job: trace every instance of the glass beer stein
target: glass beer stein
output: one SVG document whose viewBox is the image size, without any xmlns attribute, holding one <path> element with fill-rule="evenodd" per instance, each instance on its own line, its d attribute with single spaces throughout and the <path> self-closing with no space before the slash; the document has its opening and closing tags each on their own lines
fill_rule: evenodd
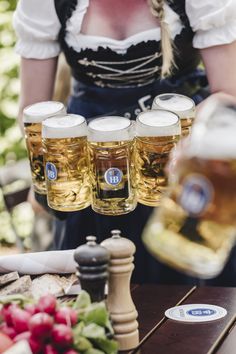
<svg viewBox="0 0 236 354">
<path fill-rule="evenodd" d="M 88 140 L 90 163 L 90 171 L 92 187 L 92 206 L 93 210 L 101 214 L 110 215 L 119 215 L 131 212 L 136 206 L 136 195 L 133 183 L 133 165 L 132 160 L 133 156 L 133 137 L 134 135 L 132 122 L 128 119 L 122 117 L 112 116 L 108 117 L 98 118 L 91 121 L 88 126 Z"/>
<path fill-rule="evenodd" d="M 59 115 L 65 113 L 65 108 L 62 102 L 46 101 L 48 102 L 40 102 L 29 106 L 24 109 L 23 114 L 23 119 L 25 135 L 26 143 L 30 164 L 33 184 L 35 192 L 42 194 L 46 194 L 46 189 L 44 171 L 43 160 L 42 137 L 42 122 L 52 116 Z"/>
<path fill-rule="evenodd" d="M 163 198 L 160 208 L 156 209 L 148 222 L 143 233 L 143 239 L 147 247 L 154 256 L 171 266 L 188 274 L 202 278 L 211 278 L 217 276 L 222 270 L 226 262 L 231 249 L 235 243 L 236 225 L 236 191 L 235 187 L 236 175 L 236 108 L 222 105 L 211 100 L 203 110 L 193 127 L 189 140 L 176 167 L 177 181 L 170 188 L 169 195 Z"/>
<path fill-rule="evenodd" d="M 165 173 L 165 168 L 170 152 L 179 140 L 181 132 L 181 127 L 179 117 L 174 113 L 163 110 L 154 110 L 141 113 L 136 120 L 135 158 L 136 184 L 138 202 L 148 206 L 155 206 L 159 205 L 160 200 L 167 187 L 167 177 Z"/>
<path fill-rule="evenodd" d="M 72 114 L 59 117 L 51 118 L 43 121 L 42 131 L 44 155 L 45 173 L 47 192 L 47 199 L 49 207 L 56 210 L 63 211 L 75 211 L 83 209 L 90 205 L 90 188 L 88 164 L 87 139 L 87 125 L 84 117 Z"/>
<path fill-rule="evenodd" d="M 196 113 L 196 109 L 194 101 L 190 98 L 186 96 L 180 94 L 172 93 L 167 93 L 156 96 L 152 105 L 152 109 L 163 109 L 171 111 L 177 114 L 181 120 L 182 136 L 186 136 L 190 133 L 192 124 Z"/>
</svg>

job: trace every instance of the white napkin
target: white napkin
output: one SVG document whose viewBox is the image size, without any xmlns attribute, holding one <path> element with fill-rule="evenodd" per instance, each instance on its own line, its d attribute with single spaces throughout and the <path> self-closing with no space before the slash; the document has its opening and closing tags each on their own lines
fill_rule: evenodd
<svg viewBox="0 0 236 354">
<path fill-rule="evenodd" d="M 62 251 L 52 251 L 29 253 L 0 256 L 0 273 L 5 273 L 13 271 L 17 271 L 21 274 L 27 274 L 31 275 L 35 274 L 52 273 L 74 273 L 76 270 L 76 264 L 73 257 L 74 250 L 66 250 Z"/>
</svg>

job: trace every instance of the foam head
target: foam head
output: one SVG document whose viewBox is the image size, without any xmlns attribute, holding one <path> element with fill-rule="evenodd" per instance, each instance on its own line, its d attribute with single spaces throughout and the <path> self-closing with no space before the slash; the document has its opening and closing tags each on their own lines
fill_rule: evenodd
<svg viewBox="0 0 236 354">
<path fill-rule="evenodd" d="M 181 126 L 179 118 L 175 113 L 169 111 L 163 110 L 151 110 L 149 111 L 143 112 L 139 114 L 136 120 L 136 135 L 141 137 L 147 136 L 151 137 L 162 136 L 166 136 L 181 135 Z"/>
<path fill-rule="evenodd" d="M 44 102 L 39 102 L 32 105 L 26 107 L 23 112 L 23 119 L 24 123 L 40 123 L 44 120 L 52 116 L 53 116 L 66 113 L 66 111 L 63 103 L 55 101 L 46 101 Z"/>
<path fill-rule="evenodd" d="M 181 118 L 179 119 L 186 118 L 194 118 L 195 114 L 195 105 L 194 101 L 190 98 L 186 96 L 180 94 L 170 93 L 165 93 L 167 94 L 163 94 L 156 96 L 153 102 L 152 109 L 163 109 L 171 111 L 177 114 Z"/>
<path fill-rule="evenodd" d="M 42 123 L 42 137 L 45 138 L 55 139 L 66 138 L 73 138 L 78 137 L 87 136 L 87 125 L 84 117 L 79 115 L 69 114 L 67 115 L 55 116 L 45 120 Z"/>
<path fill-rule="evenodd" d="M 133 138 L 133 133 L 132 124 L 130 120 L 126 118 L 117 116 L 110 116 L 106 117 L 97 118 L 91 121 L 88 126 L 88 140 L 96 142 L 106 142 L 130 140 Z"/>
<path fill-rule="evenodd" d="M 205 103 L 206 106 L 201 113 L 201 115 L 194 125 L 190 136 L 189 147 L 186 151 L 186 155 L 192 157 L 194 156 L 205 159 L 212 159 L 219 160 L 236 159 L 236 106 L 228 106 L 216 101 L 210 100 Z M 202 114 L 208 112 L 208 117 Z"/>
</svg>

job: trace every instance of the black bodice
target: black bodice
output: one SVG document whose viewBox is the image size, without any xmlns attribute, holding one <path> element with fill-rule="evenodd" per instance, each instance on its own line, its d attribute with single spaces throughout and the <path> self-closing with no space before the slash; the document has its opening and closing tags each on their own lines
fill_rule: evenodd
<svg viewBox="0 0 236 354">
<path fill-rule="evenodd" d="M 66 22 L 71 16 L 76 7 L 78 0 L 55 0 L 55 7 L 62 27 L 59 36 L 59 40 L 63 51 L 69 64 L 72 69 L 72 74 L 76 80 L 80 81 L 100 87 L 120 88 L 129 87 L 137 87 L 146 85 L 160 79 L 160 75 L 162 63 L 162 57 L 160 45 L 160 41 L 151 40 L 143 42 L 130 46 L 124 54 L 120 54 L 108 48 L 98 47 L 96 51 L 91 49 L 86 49 L 79 52 L 75 51 L 73 47 L 69 47 L 65 39 L 66 33 Z M 167 4 L 179 15 L 184 27 L 180 34 L 175 37 L 174 43 L 176 48 L 175 55 L 176 68 L 174 69 L 173 76 L 177 78 L 190 72 L 195 69 L 199 62 L 199 54 L 192 46 L 193 33 L 190 26 L 185 11 L 185 0 L 171 0 Z"/>
</svg>

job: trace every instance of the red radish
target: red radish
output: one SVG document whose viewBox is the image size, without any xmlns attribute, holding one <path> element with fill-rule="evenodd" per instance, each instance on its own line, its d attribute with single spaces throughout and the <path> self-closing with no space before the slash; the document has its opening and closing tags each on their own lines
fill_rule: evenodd
<svg viewBox="0 0 236 354">
<path fill-rule="evenodd" d="M 17 342 L 23 340 L 27 340 L 30 346 L 33 353 L 39 353 L 42 349 L 43 344 L 39 342 L 35 339 L 32 336 L 31 332 L 27 331 L 19 334 L 14 338 L 14 342 Z"/>
<path fill-rule="evenodd" d="M 13 345 L 13 341 L 6 335 L 5 334 L 0 332 L 0 353 L 3 353 L 9 348 Z"/>
<path fill-rule="evenodd" d="M 74 326 L 77 322 L 78 317 L 77 312 L 77 311 L 71 308 L 67 307 L 62 307 L 58 309 L 55 314 L 54 317 L 55 322 L 62 324 L 65 324 L 69 326 Z"/>
<path fill-rule="evenodd" d="M 14 338 L 17 334 L 16 330 L 12 327 L 7 326 L 5 322 L 4 324 L 1 325 L 0 331 L 1 331 L 12 339 L 14 339 Z"/>
<path fill-rule="evenodd" d="M 19 308 L 16 308 L 12 310 L 12 320 L 13 326 L 15 329 L 17 333 L 28 331 L 29 319 L 30 321 L 31 316 L 28 312 Z"/>
<path fill-rule="evenodd" d="M 31 316 L 37 313 L 37 309 L 35 305 L 33 304 L 26 304 L 24 308 L 24 310 L 28 312 Z"/>
<path fill-rule="evenodd" d="M 12 311 L 17 308 L 20 308 L 15 304 L 7 304 L 6 306 L 5 304 L 1 311 L 2 316 L 8 326 L 12 326 L 13 325 L 12 320 Z"/>
<path fill-rule="evenodd" d="M 33 315 L 30 320 L 29 323 L 29 328 L 34 338 L 40 338 L 43 340 L 51 335 L 51 333 L 53 326 L 53 321 L 52 317 L 45 313 L 38 313 L 34 315 Z"/>
<path fill-rule="evenodd" d="M 32 337 L 32 334 L 31 337 L 29 339 L 29 344 L 33 353 L 36 354 L 37 354 L 41 353 L 43 348 L 43 344 L 38 341 Z"/>
<path fill-rule="evenodd" d="M 14 340 L 12 341 L 17 342 L 21 340 L 28 340 L 30 338 L 31 334 L 29 331 L 25 331 L 27 332 L 23 332 L 15 336 Z"/>
<path fill-rule="evenodd" d="M 70 349 L 66 351 L 65 350 L 64 354 L 78 354 L 80 353 L 72 349 Z"/>
<path fill-rule="evenodd" d="M 38 303 L 37 308 L 40 312 L 44 312 L 49 314 L 51 315 L 55 313 L 57 303 L 56 299 L 53 295 L 49 294 L 45 295 L 40 298 Z"/>
<path fill-rule="evenodd" d="M 46 346 L 43 353 L 46 354 L 57 354 L 59 353 L 55 347 L 50 344 L 46 345 Z"/>
<path fill-rule="evenodd" d="M 54 325 L 52 332 L 52 338 L 53 342 L 56 346 L 67 347 L 71 346 L 73 342 L 73 333 L 70 327 L 67 326 L 63 324 L 56 324 L 58 325 Z"/>
</svg>

